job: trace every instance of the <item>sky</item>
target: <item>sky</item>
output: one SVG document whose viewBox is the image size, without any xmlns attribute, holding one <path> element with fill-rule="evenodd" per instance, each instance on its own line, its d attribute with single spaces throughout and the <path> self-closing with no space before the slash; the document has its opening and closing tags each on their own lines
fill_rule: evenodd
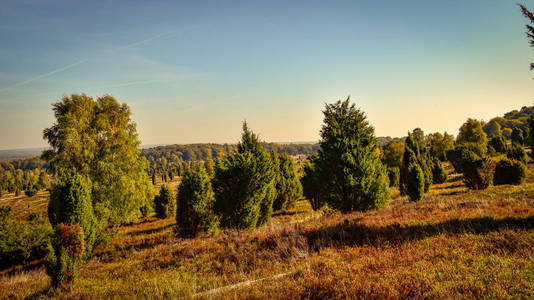
<svg viewBox="0 0 534 300">
<path fill-rule="evenodd" d="M 426 133 L 447 131 L 456 135 L 461 124 L 469 117 L 485 120 L 534 103 L 534 71 L 528 70 L 534 54 L 525 37 L 525 22 L 514 0 L 384 1 L 143 1 L 1 0 L 0 13 L 0 150 L 46 146 L 41 132 L 55 122 L 50 105 L 66 94 L 83 93 L 95 97 L 109 94 L 130 106 L 142 145 L 207 142 L 237 143 L 243 119 L 264 140 L 271 142 L 318 141 L 324 105 L 350 96 L 352 101 L 364 111 L 378 136 L 403 136 L 412 129 L 420 126 Z M 534 10 L 534 1 L 524 3 Z"/>
</svg>

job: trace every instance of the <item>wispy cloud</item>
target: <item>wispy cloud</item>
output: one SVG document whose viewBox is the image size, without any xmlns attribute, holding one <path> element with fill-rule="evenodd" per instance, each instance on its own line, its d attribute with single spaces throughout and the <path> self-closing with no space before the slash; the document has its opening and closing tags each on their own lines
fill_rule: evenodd
<svg viewBox="0 0 534 300">
<path fill-rule="evenodd" d="M 102 88 L 111 88 L 122 87 L 139 85 L 155 83 L 161 82 L 164 80 L 142 80 L 138 81 L 135 81 L 120 83 L 110 85 L 102 86 Z"/>
<path fill-rule="evenodd" d="M 59 68 L 43 74 L 36 76 L 3 88 L 0 88 L 0 92 L 1 92 L 33 82 L 53 75 L 70 69 L 81 64 L 86 62 L 92 60 L 102 57 L 103 56 L 98 56 L 88 59 L 83 59 L 68 65 Z M 118 47 L 110 50 L 108 54 L 127 49 L 140 45 L 145 44 L 151 41 L 161 38 L 170 36 L 174 34 L 174 30 L 170 32 L 160 33 L 148 38 L 129 44 Z M 135 82 L 132 82 L 115 85 L 110 87 L 116 87 L 133 85 L 151 83 L 146 81 L 139 81 Z"/>
</svg>

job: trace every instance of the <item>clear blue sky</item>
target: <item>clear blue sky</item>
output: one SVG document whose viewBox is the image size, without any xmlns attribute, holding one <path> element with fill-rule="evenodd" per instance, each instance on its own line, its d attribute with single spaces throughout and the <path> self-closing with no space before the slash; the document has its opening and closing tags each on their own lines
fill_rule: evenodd
<svg viewBox="0 0 534 300">
<path fill-rule="evenodd" d="M 469 117 L 487 120 L 492 117 L 534 102 L 534 74 L 528 67 L 534 56 L 525 39 L 524 29 L 525 21 L 514 1 L 426 1 L 93 1 L 3 0 L 0 9 L 0 149 L 44 146 L 42 130 L 54 122 L 50 105 L 64 94 L 83 93 L 96 97 L 107 93 L 130 105 L 143 144 L 210 142 L 238 142 L 242 119 L 266 141 L 318 141 L 324 103 L 344 98 L 348 95 L 365 111 L 379 136 L 403 136 L 410 129 L 421 127 L 425 132 L 446 131 L 455 134 L 462 123 Z M 534 3 L 525 3 L 533 9 Z"/>
</svg>

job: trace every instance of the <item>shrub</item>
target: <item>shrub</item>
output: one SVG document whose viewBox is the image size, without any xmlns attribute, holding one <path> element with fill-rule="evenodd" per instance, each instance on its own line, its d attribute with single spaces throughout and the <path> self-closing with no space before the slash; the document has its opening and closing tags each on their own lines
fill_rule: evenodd
<svg viewBox="0 0 534 300">
<path fill-rule="evenodd" d="M 496 152 L 501 153 L 506 153 L 508 148 L 506 142 L 506 141 L 502 135 L 498 135 L 500 136 L 495 136 L 491 138 L 488 144 L 488 146 L 491 146 Z"/>
<path fill-rule="evenodd" d="M 77 275 L 77 266 L 84 256 L 85 250 L 84 236 L 82 227 L 78 224 L 66 225 L 68 224 L 59 223 L 56 227 L 52 245 L 48 247 L 48 253 L 45 262 L 45 266 L 47 273 L 51 278 L 53 287 L 58 287 L 64 283 L 72 283 L 75 279 Z"/>
<path fill-rule="evenodd" d="M 52 233 L 48 225 L 38 222 L 31 222 L 19 220 L 14 220 L 11 216 L 11 206 L 0 206 L 0 269 L 7 268 L 14 265 L 18 265 L 27 263 L 33 260 L 43 258 L 46 254 L 47 244 L 49 244 Z"/>
<path fill-rule="evenodd" d="M 512 143 L 518 143 L 519 145 L 523 145 L 524 143 L 524 139 L 523 130 L 520 130 L 522 129 L 515 127 L 512 131 L 511 137 Z"/>
<path fill-rule="evenodd" d="M 400 182 L 400 168 L 398 167 L 388 167 L 387 171 L 389 182 L 389 186 L 392 187 L 398 187 Z"/>
<path fill-rule="evenodd" d="M 85 246 L 88 255 L 92 254 L 93 248 L 97 244 L 104 234 L 104 224 L 100 224 L 97 220 L 94 213 L 91 190 L 91 184 L 90 180 L 79 174 L 73 173 L 69 173 L 62 176 L 52 187 L 50 193 L 50 200 L 48 208 L 48 216 L 52 226 L 56 226 L 62 223 L 68 225 L 79 224 L 84 232 Z"/>
<path fill-rule="evenodd" d="M 357 211 L 365 211 L 379 208 L 389 202 L 390 194 L 386 170 L 380 159 L 379 151 L 374 133 L 374 129 L 367 120 L 365 114 L 348 100 L 327 104 L 323 112 L 324 118 L 321 134 L 320 148 L 316 162 L 319 166 L 320 176 L 324 190 L 324 198 L 330 207 L 344 212 Z"/>
<path fill-rule="evenodd" d="M 468 119 L 461 127 L 459 130 L 459 133 L 456 140 L 457 144 L 468 144 L 472 151 L 479 156 L 485 156 L 487 149 L 487 136 L 482 127 L 482 122 L 474 119 Z"/>
<path fill-rule="evenodd" d="M 280 155 L 273 153 L 273 160 L 275 164 L 277 164 L 276 188 L 275 192 L 276 196 L 273 203 L 273 210 L 285 209 L 293 207 L 295 203 L 302 195 L 302 187 L 297 175 L 297 174 L 293 160 L 288 154 L 284 153 Z"/>
<path fill-rule="evenodd" d="M 170 216 L 174 215 L 176 207 L 176 200 L 174 195 L 170 188 L 165 184 L 163 184 L 160 189 L 159 194 L 155 196 L 154 201 L 154 208 L 158 218 L 164 219 Z"/>
<path fill-rule="evenodd" d="M 32 186 L 28 187 L 28 188 L 24 190 L 25 195 L 29 197 L 33 197 L 37 192 L 37 189 L 33 186 Z"/>
<path fill-rule="evenodd" d="M 468 188 L 478 190 L 485 189 L 491 185 L 493 181 L 494 170 L 495 168 L 495 164 L 490 158 L 486 157 L 478 157 L 475 153 L 467 151 L 463 155 L 462 162 L 462 166 L 464 178 L 464 182 Z"/>
<path fill-rule="evenodd" d="M 187 169 L 184 174 L 181 182 L 178 188 L 176 216 L 177 232 L 180 236 L 187 237 L 193 237 L 202 232 L 213 232 L 217 229 L 218 219 L 214 212 L 213 208 L 215 201 L 214 192 L 213 192 L 210 179 L 203 165 L 197 167 L 192 169 Z"/>
<path fill-rule="evenodd" d="M 447 174 L 441 162 L 438 158 L 434 158 L 432 162 L 432 173 L 433 183 L 438 184 L 444 183 L 447 179 Z"/>
<path fill-rule="evenodd" d="M 507 158 L 514 160 L 516 160 L 525 164 L 527 164 L 528 160 L 528 156 L 527 156 L 526 152 L 521 145 L 517 143 L 513 143 L 506 153 Z"/>
<path fill-rule="evenodd" d="M 407 170 L 406 177 L 406 193 L 409 197 L 411 201 L 417 201 L 423 198 L 424 190 L 424 175 L 419 165 L 415 163 L 411 163 Z"/>
<path fill-rule="evenodd" d="M 322 184 L 319 176 L 320 172 L 317 171 L 318 166 L 314 162 L 317 157 L 311 157 L 310 160 L 305 163 L 303 167 L 304 174 L 301 179 L 301 183 L 303 188 L 303 195 L 307 198 L 311 205 L 313 210 L 317 210 L 323 207 L 326 203 L 320 193 L 321 184 Z"/>
<path fill-rule="evenodd" d="M 495 168 L 494 177 L 494 185 L 503 185 L 507 184 L 518 185 L 524 183 L 526 176 L 526 168 L 524 164 L 516 160 L 515 160 L 505 158 L 498 161 Z"/>
</svg>

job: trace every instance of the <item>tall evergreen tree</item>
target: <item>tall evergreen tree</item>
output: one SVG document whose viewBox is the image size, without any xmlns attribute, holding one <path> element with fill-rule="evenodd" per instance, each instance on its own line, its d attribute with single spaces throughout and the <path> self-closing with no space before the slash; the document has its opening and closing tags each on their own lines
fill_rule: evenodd
<svg viewBox="0 0 534 300">
<path fill-rule="evenodd" d="M 316 162 L 319 166 L 318 170 L 325 189 L 324 198 L 330 207 L 344 212 L 357 211 L 364 211 L 378 208 L 386 204 L 390 197 L 386 169 L 380 160 L 380 156 L 373 128 L 368 122 L 364 113 L 347 100 L 325 105 L 324 118 L 321 134 L 320 149 L 318 153 L 318 157 Z"/>
<path fill-rule="evenodd" d="M 304 175 L 301 179 L 301 183 L 303 188 L 303 195 L 307 198 L 311 205 L 313 210 L 317 210 L 321 208 L 326 204 L 324 200 L 324 196 L 321 195 L 321 188 L 324 182 L 321 182 L 320 174 L 321 173 L 317 170 L 318 166 L 315 162 L 316 158 L 315 156 L 310 158 L 303 166 Z"/>
<path fill-rule="evenodd" d="M 254 228 L 263 224 L 270 218 L 272 211 L 272 204 L 276 195 L 274 188 L 275 180 L 275 169 L 270 157 L 263 147 L 258 136 L 249 129 L 246 122 L 244 122 L 241 142 L 238 144 L 236 152 L 226 157 L 218 159 L 215 168 L 215 175 L 213 181 L 213 187 L 216 199 L 215 206 L 216 211 L 220 217 L 221 226 L 225 227 L 248 228 Z"/>
<path fill-rule="evenodd" d="M 176 206 L 176 199 L 171 189 L 165 184 L 163 184 L 160 189 L 159 194 L 155 196 L 154 201 L 154 209 L 158 217 L 159 218 L 164 219 L 170 216 L 174 215 Z"/>
</svg>

